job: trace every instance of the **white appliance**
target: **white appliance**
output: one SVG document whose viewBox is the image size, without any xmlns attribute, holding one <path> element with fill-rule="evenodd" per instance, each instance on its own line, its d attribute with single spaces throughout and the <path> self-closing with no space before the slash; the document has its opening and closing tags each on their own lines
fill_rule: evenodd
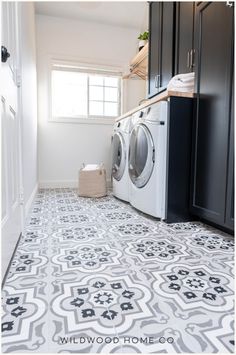
<svg viewBox="0 0 236 355">
<path fill-rule="evenodd" d="M 129 138 L 130 116 L 121 120 L 115 124 L 114 128 L 112 146 L 113 146 L 112 153 L 112 174 L 113 194 L 118 198 L 125 201 L 129 202 L 129 185 L 128 162 Z"/>
<path fill-rule="evenodd" d="M 161 101 L 150 106 L 140 111 L 133 115 L 130 128 L 132 129 L 130 136 L 129 151 L 129 175 L 131 183 L 130 186 L 130 203 L 139 210 L 152 216 L 162 219 L 166 219 L 166 190 L 167 168 L 167 145 L 168 123 L 168 118 L 167 111 L 168 105 L 166 101 Z"/>
</svg>

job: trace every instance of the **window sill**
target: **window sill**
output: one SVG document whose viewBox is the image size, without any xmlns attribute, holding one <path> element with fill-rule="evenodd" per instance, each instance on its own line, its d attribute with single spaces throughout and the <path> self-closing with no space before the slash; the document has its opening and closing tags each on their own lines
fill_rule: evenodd
<svg viewBox="0 0 236 355">
<path fill-rule="evenodd" d="M 60 117 L 56 118 L 53 118 L 49 119 L 48 123 L 58 123 L 77 124 L 91 124 L 95 125 L 99 124 L 108 125 L 114 125 L 115 121 L 116 118 L 73 118 Z"/>
</svg>

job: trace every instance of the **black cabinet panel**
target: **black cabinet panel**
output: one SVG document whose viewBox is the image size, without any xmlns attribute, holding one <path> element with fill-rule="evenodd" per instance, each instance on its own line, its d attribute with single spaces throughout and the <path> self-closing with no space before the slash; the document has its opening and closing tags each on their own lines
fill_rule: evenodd
<svg viewBox="0 0 236 355">
<path fill-rule="evenodd" d="M 167 191 L 167 217 L 166 221 L 170 223 L 193 220 L 189 212 L 190 189 L 191 169 L 191 156 L 192 134 L 192 124 L 193 114 L 192 116 L 193 103 L 192 99 L 177 97 L 170 97 L 169 102 L 169 117 L 168 156 L 168 168 Z"/>
<path fill-rule="evenodd" d="M 186 73 L 192 71 L 193 69 L 191 61 L 193 55 L 194 43 L 194 14 L 195 2 L 180 2 L 176 3 L 176 52 L 175 50 L 176 56 L 175 73 L 177 74 L 182 73 Z"/>
<path fill-rule="evenodd" d="M 229 152 L 228 167 L 227 188 L 226 210 L 225 217 L 225 224 L 227 228 L 232 229 L 234 228 L 234 88 L 233 86 L 231 101 L 231 120 L 230 124 L 229 143 Z"/>
<path fill-rule="evenodd" d="M 230 118 L 230 101 L 231 91 L 232 57 L 233 15 L 233 10 L 225 5 L 227 3 L 219 2 L 204 3 L 199 5 L 196 9 L 196 23 L 195 27 L 196 49 L 196 85 L 195 89 L 197 94 L 195 113 L 196 124 L 195 139 L 194 171 L 193 178 L 193 191 L 192 212 L 197 215 L 220 225 L 224 225 L 227 178 L 228 150 L 228 141 Z"/>
</svg>

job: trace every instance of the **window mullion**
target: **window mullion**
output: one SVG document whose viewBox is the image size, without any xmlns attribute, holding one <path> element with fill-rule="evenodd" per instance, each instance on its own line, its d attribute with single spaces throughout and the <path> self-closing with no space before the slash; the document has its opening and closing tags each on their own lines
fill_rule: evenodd
<svg viewBox="0 0 236 355">
<path fill-rule="evenodd" d="M 119 77 L 118 82 L 118 86 L 117 88 L 118 92 L 117 103 L 117 111 L 119 112 L 117 112 L 119 116 L 121 113 L 121 81 Z"/>
<path fill-rule="evenodd" d="M 90 116 L 89 107 L 90 98 L 89 93 L 89 75 L 87 75 L 87 118 L 91 117 Z"/>
<path fill-rule="evenodd" d="M 105 78 L 103 78 L 103 116 L 105 116 Z"/>
</svg>

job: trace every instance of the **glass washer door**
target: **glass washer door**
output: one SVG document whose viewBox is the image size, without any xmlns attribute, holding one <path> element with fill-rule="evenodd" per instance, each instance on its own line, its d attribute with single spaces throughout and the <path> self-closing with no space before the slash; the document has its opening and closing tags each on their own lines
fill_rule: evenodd
<svg viewBox="0 0 236 355">
<path fill-rule="evenodd" d="M 123 137 L 120 133 L 116 132 L 113 137 L 113 147 L 112 151 L 113 156 L 112 157 L 112 176 L 118 181 L 121 179 L 124 173 L 126 161 L 126 151 L 125 142 Z"/>
<path fill-rule="evenodd" d="M 155 161 L 154 159 L 155 155 L 155 150 L 153 140 L 150 132 L 148 128 L 143 124 L 137 124 L 133 129 L 131 133 L 130 139 L 129 152 L 129 175 L 133 183 L 136 187 L 141 188 L 145 186 L 150 178 L 152 173 Z"/>
</svg>

